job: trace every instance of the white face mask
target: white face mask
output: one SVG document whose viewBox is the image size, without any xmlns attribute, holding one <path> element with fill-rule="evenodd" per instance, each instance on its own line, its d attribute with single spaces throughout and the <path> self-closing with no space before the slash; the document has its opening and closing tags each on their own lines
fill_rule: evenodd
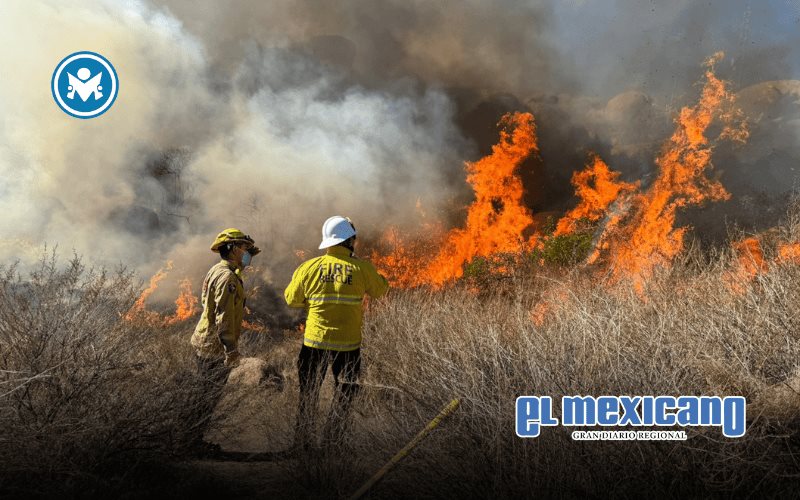
<svg viewBox="0 0 800 500">
<path fill-rule="evenodd" d="M 245 251 L 242 257 L 242 267 L 246 267 L 250 265 L 252 259 L 252 255 L 247 251 Z"/>
</svg>

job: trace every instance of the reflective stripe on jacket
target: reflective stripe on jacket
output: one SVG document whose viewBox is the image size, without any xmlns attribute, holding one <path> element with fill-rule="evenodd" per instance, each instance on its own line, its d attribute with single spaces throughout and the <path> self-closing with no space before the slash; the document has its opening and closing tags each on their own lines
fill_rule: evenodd
<svg viewBox="0 0 800 500">
<path fill-rule="evenodd" d="M 339 351 L 348 351 L 357 349 L 361 346 L 362 303 L 365 294 L 375 298 L 384 294 L 388 288 L 388 281 L 379 274 L 371 263 L 351 256 L 350 250 L 341 246 L 329 247 L 325 255 L 308 260 L 297 268 L 284 294 L 287 304 L 291 307 L 308 307 L 308 316 L 305 328 L 304 345 L 316 348 Z"/>
<path fill-rule="evenodd" d="M 242 281 L 238 274 L 235 266 L 226 261 L 222 260 L 210 269 L 203 282 L 201 299 L 203 307 L 203 312 L 191 339 L 191 343 L 197 350 L 199 355 L 206 357 L 219 356 L 237 349 L 244 309 L 245 296 Z"/>
</svg>

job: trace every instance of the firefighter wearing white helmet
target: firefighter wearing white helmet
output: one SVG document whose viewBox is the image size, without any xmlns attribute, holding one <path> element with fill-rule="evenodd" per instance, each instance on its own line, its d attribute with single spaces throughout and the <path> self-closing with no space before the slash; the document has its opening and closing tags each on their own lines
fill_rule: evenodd
<svg viewBox="0 0 800 500">
<path fill-rule="evenodd" d="M 296 443 L 305 447 L 310 445 L 314 428 L 319 389 L 330 363 L 332 368 L 336 390 L 330 416 L 326 423 L 325 438 L 331 443 L 343 430 L 352 400 L 358 389 L 357 382 L 360 370 L 360 349 L 362 337 L 362 303 L 365 295 L 375 298 L 382 296 L 388 289 L 388 282 L 370 262 L 355 257 L 353 253 L 357 232 L 349 218 L 334 215 L 325 221 L 322 228 L 322 240 L 318 249 L 326 249 L 325 254 L 306 261 L 297 268 L 284 294 L 289 307 L 306 308 L 308 313 L 298 363 L 300 394 L 296 431 Z"/>
<path fill-rule="evenodd" d="M 193 404 L 196 419 L 193 423 L 195 432 L 193 445 L 201 450 L 216 451 L 215 446 L 204 443 L 202 439 L 214 409 L 220 398 L 231 368 L 237 364 L 239 359 L 238 345 L 245 304 L 245 296 L 241 272 L 260 251 L 250 236 L 235 228 L 229 228 L 219 233 L 211 246 L 212 251 L 220 254 L 221 260 L 208 271 L 203 282 L 201 299 L 203 312 L 191 338 L 191 344 L 196 350 L 198 385 Z"/>
<path fill-rule="evenodd" d="M 333 216 L 325 221 L 322 228 L 322 241 L 318 248 L 325 249 L 342 243 L 352 237 L 356 237 L 356 231 L 350 219 L 342 216 Z"/>
</svg>

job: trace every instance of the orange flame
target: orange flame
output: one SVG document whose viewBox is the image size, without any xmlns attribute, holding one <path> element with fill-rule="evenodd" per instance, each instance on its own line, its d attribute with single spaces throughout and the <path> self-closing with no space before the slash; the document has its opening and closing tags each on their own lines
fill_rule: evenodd
<svg viewBox="0 0 800 500">
<path fill-rule="evenodd" d="M 611 170 L 605 162 L 598 156 L 594 155 L 591 162 L 583 171 L 573 173 L 571 182 L 575 188 L 576 195 L 580 200 L 579 204 L 558 221 L 554 235 L 557 236 L 575 232 L 578 228 L 578 223 L 583 219 L 591 222 L 595 222 L 604 216 L 609 206 L 622 195 L 634 192 L 640 183 L 627 183 L 618 180 L 620 173 Z"/>
<path fill-rule="evenodd" d="M 766 270 L 766 264 L 762 247 L 760 242 L 756 237 L 751 237 L 735 243 L 733 247 L 738 257 L 738 275 L 744 278 L 752 278 Z"/>
<path fill-rule="evenodd" d="M 529 314 L 531 320 L 535 326 L 540 327 L 557 311 L 554 305 L 562 304 L 568 299 L 568 291 L 561 287 L 553 287 L 545 291 L 539 302 L 537 302 Z"/>
<path fill-rule="evenodd" d="M 199 312 L 199 300 L 192 290 L 191 281 L 187 278 L 183 278 L 180 283 L 180 293 L 178 297 L 175 301 L 176 309 L 175 313 L 164 320 L 165 324 L 169 325 L 184 321 L 190 318 Z"/>
<path fill-rule="evenodd" d="M 619 181 L 620 174 L 610 169 L 602 159 L 595 155 L 584 170 L 573 175 L 572 182 L 580 202 L 559 221 L 554 232 L 555 236 L 577 232 L 582 222 L 594 223 L 605 217 L 587 263 L 601 262 L 610 268 L 612 279 L 630 278 L 641 293 L 645 281 L 657 267 L 669 265 L 683 249 L 687 227 L 675 227 L 677 211 L 684 207 L 728 199 L 730 195 L 719 181 L 706 177 L 715 144 L 722 139 L 744 142 L 749 134 L 741 112 L 734 107 L 734 96 L 714 73 L 714 64 L 724 56 L 720 51 L 705 63 L 704 84 L 697 104 L 682 108 L 676 119 L 676 130 L 664 144 L 656 162 L 658 174 L 649 187 L 642 191 L 639 184 Z M 392 249 L 387 253 L 373 253 L 373 260 L 396 286 L 407 287 L 427 284 L 436 288 L 463 275 L 464 265 L 479 256 L 493 262 L 492 272 L 503 272 L 496 264 L 503 253 L 517 254 L 543 242 L 537 234 L 526 240 L 523 234 L 534 226 L 533 218 L 523 203 L 523 186 L 516 169 L 526 158 L 538 151 L 534 119 L 528 112 L 505 115 L 501 122 L 500 139 L 490 155 L 474 163 L 466 163 L 467 179 L 475 192 L 475 201 L 469 206 L 465 227 L 416 238 L 404 238 L 394 229 L 385 233 L 382 244 Z M 531 313 L 535 322 L 547 308 L 546 303 Z M 715 137 L 707 136 L 713 122 L 721 126 Z"/>
<path fill-rule="evenodd" d="M 523 201 L 524 189 L 517 172 L 519 165 L 527 158 L 538 151 L 534 118 L 530 113 L 515 113 L 505 115 L 500 122 L 501 129 L 499 142 L 493 146 L 491 154 L 474 163 L 466 162 L 467 180 L 474 190 L 475 200 L 468 208 L 465 228 L 451 229 L 436 246 L 439 250 L 426 264 L 418 266 L 421 254 L 414 250 L 431 248 L 431 238 L 409 245 L 402 240 L 396 230 L 391 230 L 386 234 L 384 243 L 392 247 L 392 252 L 386 256 L 372 255 L 378 267 L 391 277 L 395 277 L 394 284 L 407 287 L 426 284 L 438 287 L 463 275 L 463 266 L 476 257 L 490 257 L 500 253 L 517 252 L 531 244 L 523 239 L 523 232 L 533 224 L 533 219 Z"/>
<path fill-rule="evenodd" d="M 179 282 L 180 293 L 175 301 L 176 309 L 175 313 L 165 317 L 156 312 L 147 310 L 146 301 L 156 290 L 159 284 L 173 267 L 173 262 L 169 261 L 164 267 L 160 269 L 150 278 L 148 286 L 140 295 L 127 313 L 122 317 L 126 321 L 135 321 L 155 326 L 169 326 L 187 320 L 199 312 L 199 300 L 193 293 L 190 280 L 186 277 Z"/>
<path fill-rule="evenodd" d="M 266 331 L 266 326 L 258 322 L 251 322 L 243 319 L 242 324 L 242 328 L 248 330 L 253 331 L 258 333 L 262 333 Z"/>
<path fill-rule="evenodd" d="M 734 243 L 732 247 L 737 256 L 735 268 L 725 273 L 724 278 L 734 293 L 740 294 L 744 293 L 746 284 L 769 269 L 769 263 L 765 257 L 761 242 L 758 237 L 751 237 Z M 779 242 L 777 246 L 777 254 L 772 262 L 779 264 L 800 264 L 800 243 L 794 242 Z"/>
<path fill-rule="evenodd" d="M 152 295 L 157 288 L 159 283 L 173 267 L 173 261 L 168 261 L 165 266 L 166 267 L 161 268 L 150 278 L 148 286 L 140 295 L 127 313 L 125 314 L 124 319 L 127 321 L 131 321 L 139 317 L 147 316 L 147 313 L 145 305 L 146 300 Z"/>
<path fill-rule="evenodd" d="M 785 263 L 789 263 L 800 264 L 800 243 L 782 243 L 778 248 L 778 257 L 779 261 Z"/>
<path fill-rule="evenodd" d="M 535 326 L 542 326 L 550 309 L 549 303 L 542 301 L 543 302 L 538 302 L 530 313 L 530 317 Z"/>
<path fill-rule="evenodd" d="M 756 276 L 766 271 L 767 266 L 760 240 L 755 237 L 750 237 L 743 240 L 733 243 L 732 247 L 736 255 L 736 265 L 734 269 L 725 273 L 723 278 L 727 283 L 732 292 L 740 295 L 745 293 L 747 284 L 753 280 Z"/>
<path fill-rule="evenodd" d="M 431 248 L 438 248 L 442 238 L 440 230 L 429 227 L 422 232 L 426 234 L 425 238 L 419 237 L 415 238 L 402 234 L 398 228 L 389 227 L 384 233 L 381 240 L 381 247 L 387 251 L 381 254 L 377 250 L 372 253 L 371 258 L 393 286 L 403 288 L 418 286 L 425 282 L 424 277 L 418 269 L 420 260 L 424 262 L 426 258 L 430 259 Z"/>
<path fill-rule="evenodd" d="M 720 117 L 725 125 L 719 137 L 742 141 L 746 139 L 748 133 L 742 122 L 737 129 L 731 124 L 741 116 L 738 112 L 722 109 L 733 103 L 733 95 L 727 90 L 725 82 L 716 77 L 712 65 L 723 56 L 719 53 L 706 62 L 705 82 L 699 102 L 695 106 L 683 108 L 677 118 L 677 127 L 671 138 L 665 143 L 663 151 L 656 161 L 659 168 L 659 175 L 647 191 L 634 197 L 628 214 L 606 227 L 596 251 L 590 258 L 590 262 L 597 260 L 600 252 L 604 252 L 614 277 L 630 276 L 640 291 L 643 282 L 652 272 L 656 266 L 669 264 L 683 248 L 686 228 L 675 228 L 675 219 L 677 210 L 688 205 L 698 205 L 705 202 L 729 199 L 730 195 L 718 181 L 706 178 L 703 173 L 711 164 L 712 146 L 705 134 L 715 117 Z"/>
</svg>

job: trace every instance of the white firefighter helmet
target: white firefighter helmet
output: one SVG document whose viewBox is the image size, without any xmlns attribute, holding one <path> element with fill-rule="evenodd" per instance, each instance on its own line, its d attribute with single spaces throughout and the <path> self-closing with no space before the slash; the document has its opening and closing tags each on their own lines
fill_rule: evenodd
<svg viewBox="0 0 800 500">
<path fill-rule="evenodd" d="M 356 230 L 349 218 L 340 216 L 334 216 L 327 219 L 322 226 L 322 241 L 318 249 L 325 249 L 339 244 L 356 235 Z"/>
</svg>

